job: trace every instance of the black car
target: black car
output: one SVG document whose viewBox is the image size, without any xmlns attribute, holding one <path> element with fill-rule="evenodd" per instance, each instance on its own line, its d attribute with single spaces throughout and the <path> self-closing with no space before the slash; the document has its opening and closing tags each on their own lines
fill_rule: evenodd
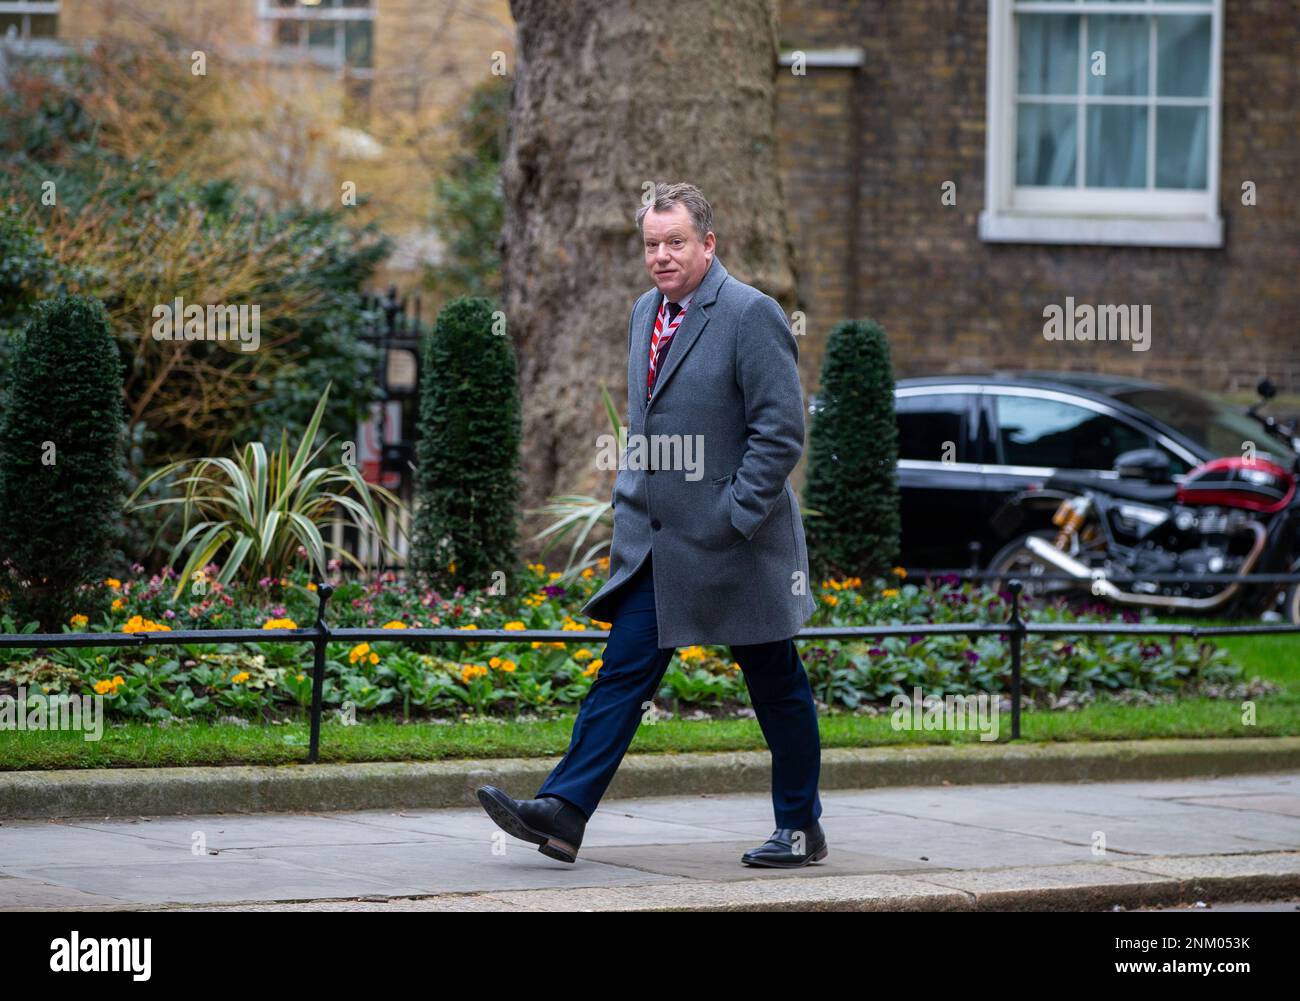
<svg viewBox="0 0 1300 1001">
<path fill-rule="evenodd" d="M 1066 372 L 1021 371 L 909 378 L 896 381 L 895 400 L 899 433 L 898 462 L 902 532 L 902 560 L 907 566 L 984 568 L 1007 541 L 992 525 L 994 515 L 1010 497 L 1060 471 L 1092 472 L 1101 477 L 1118 478 L 1114 459 L 1126 450 L 1155 447 L 1168 455 L 1175 483 L 1198 464 L 1224 455 L 1241 455 L 1245 442 L 1253 442 L 1258 453 L 1291 468 L 1296 453 L 1245 413 L 1199 393 L 1134 378 Z M 1045 525 L 1017 527 L 1020 533 Z M 809 410 L 816 412 L 815 396 Z"/>
</svg>

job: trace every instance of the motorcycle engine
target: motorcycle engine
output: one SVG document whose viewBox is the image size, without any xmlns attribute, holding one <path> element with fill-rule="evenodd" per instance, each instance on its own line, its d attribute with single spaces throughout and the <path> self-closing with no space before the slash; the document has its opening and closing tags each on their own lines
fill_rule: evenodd
<svg viewBox="0 0 1300 1001">
<path fill-rule="evenodd" d="M 1176 573 L 1194 575 L 1235 573 L 1240 569 L 1253 538 L 1246 525 L 1253 519 L 1248 512 L 1224 507 L 1176 505 L 1169 509 L 1167 520 L 1155 525 L 1128 553 L 1134 575 Z M 1223 587 L 1222 582 L 1149 582 L 1134 589 L 1141 591 L 1193 597 L 1213 594 Z"/>
</svg>

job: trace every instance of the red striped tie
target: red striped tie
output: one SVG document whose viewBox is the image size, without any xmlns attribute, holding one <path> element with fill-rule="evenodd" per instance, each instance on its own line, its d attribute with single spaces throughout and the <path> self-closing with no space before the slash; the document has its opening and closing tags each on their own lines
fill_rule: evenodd
<svg viewBox="0 0 1300 1001">
<path fill-rule="evenodd" d="M 650 359 L 647 386 L 647 401 L 651 397 L 658 372 L 673 336 L 681 322 L 685 309 L 674 301 L 667 304 L 669 321 L 668 329 L 664 333 L 664 309 L 661 305 L 656 321 L 650 348 Z"/>
</svg>

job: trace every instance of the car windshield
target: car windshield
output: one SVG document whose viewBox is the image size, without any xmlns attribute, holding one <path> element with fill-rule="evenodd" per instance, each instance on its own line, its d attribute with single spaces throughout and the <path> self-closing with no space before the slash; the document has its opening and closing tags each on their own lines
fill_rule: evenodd
<svg viewBox="0 0 1300 1001">
<path fill-rule="evenodd" d="M 1296 454 L 1282 441 L 1269 433 L 1251 417 L 1214 399 L 1184 390 L 1161 388 L 1142 388 L 1114 393 L 1115 398 L 1141 409 L 1220 456 L 1241 455 L 1244 441 L 1254 442 L 1258 453 L 1266 453 L 1289 467 Z"/>
</svg>

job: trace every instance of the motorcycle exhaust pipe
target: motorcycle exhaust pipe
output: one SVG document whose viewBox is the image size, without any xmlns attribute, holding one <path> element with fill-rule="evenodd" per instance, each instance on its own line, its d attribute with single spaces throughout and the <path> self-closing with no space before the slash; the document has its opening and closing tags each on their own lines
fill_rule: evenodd
<svg viewBox="0 0 1300 1001">
<path fill-rule="evenodd" d="M 1106 578 L 1094 578 L 1090 569 L 1084 564 L 1058 549 L 1042 537 L 1030 535 L 1025 539 L 1026 547 L 1039 557 L 1066 573 L 1091 584 L 1094 594 L 1123 604 L 1193 611 L 1208 611 L 1218 608 L 1236 593 L 1240 586 L 1237 582 L 1231 583 L 1219 594 L 1206 598 L 1192 598 L 1163 595 L 1139 595 L 1122 589 Z M 1267 535 L 1262 525 L 1252 521 L 1249 526 L 1255 533 L 1255 543 L 1243 563 L 1240 573 L 1245 574 L 1250 572 L 1263 549 Z"/>
</svg>

